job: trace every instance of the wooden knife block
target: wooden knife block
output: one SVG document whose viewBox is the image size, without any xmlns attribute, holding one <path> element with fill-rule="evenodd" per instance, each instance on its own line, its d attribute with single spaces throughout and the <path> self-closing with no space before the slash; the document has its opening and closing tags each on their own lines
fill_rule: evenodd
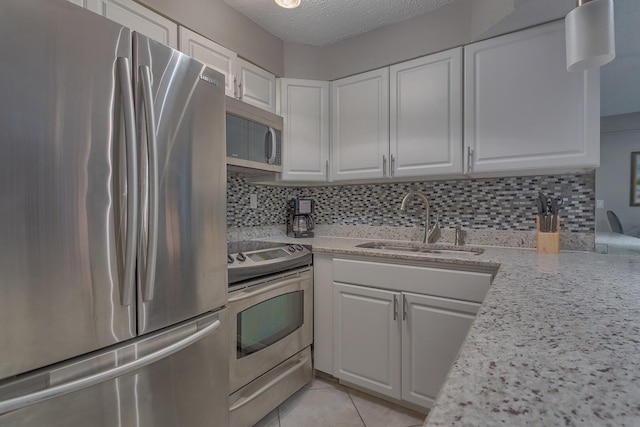
<svg viewBox="0 0 640 427">
<path fill-rule="evenodd" d="M 541 232 L 540 229 L 539 217 L 536 217 L 536 228 L 537 232 L 536 239 L 536 246 L 537 252 L 542 253 L 552 253 L 556 254 L 559 252 L 560 240 L 560 218 L 558 215 L 557 220 L 557 232 Z"/>
</svg>

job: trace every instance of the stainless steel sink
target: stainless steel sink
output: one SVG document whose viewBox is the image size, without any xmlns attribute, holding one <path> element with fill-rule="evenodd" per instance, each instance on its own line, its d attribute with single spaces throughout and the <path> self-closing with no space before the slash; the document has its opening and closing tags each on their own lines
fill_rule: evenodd
<svg viewBox="0 0 640 427">
<path fill-rule="evenodd" d="M 416 242 L 409 242 L 405 243 L 399 242 L 389 242 L 373 241 L 358 245 L 355 247 L 370 249 L 374 249 L 390 251 L 397 251 L 419 253 L 447 254 L 452 255 L 479 255 L 483 253 L 484 249 L 480 248 L 462 247 L 458 246 L 434 244 L 424 244 Z"/>
</svg>

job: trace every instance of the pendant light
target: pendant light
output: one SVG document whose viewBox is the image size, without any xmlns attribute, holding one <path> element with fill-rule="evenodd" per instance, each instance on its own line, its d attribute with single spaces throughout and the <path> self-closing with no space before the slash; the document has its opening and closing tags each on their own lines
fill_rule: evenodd
<svg viewBox="0 0 640 427">
<path fill-rule="evenodd" d="M 275 0 L 276 4 L 284 8 L 291 9 L 295 8 L 299 6 L 301 2 L 301 0 Z"/>
<path fill-rule="evenodd" d="M 577 7 L 568 13 L 565 19 L 567 70 L 580 72 L 595 67 L 599 67 L 615 59 L 614 11 L 613 6 L 613 0 L 578 0 Z"/>
</svg>

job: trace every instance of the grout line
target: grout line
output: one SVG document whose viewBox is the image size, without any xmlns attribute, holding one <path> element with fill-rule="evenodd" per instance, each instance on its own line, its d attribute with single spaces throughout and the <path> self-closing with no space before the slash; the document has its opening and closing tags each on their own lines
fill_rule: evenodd
<svg viewBox="0 0 640 427">
<path fill-rule="evenodd" d="M 276 408 L 278 423 L 278 427 L 281 427 L 280 413 L 279 412 L 280 405 Z"/>
<path fill-rule="evenodd" d="M 345 387 L 345 388 L 350 399 L 357 413 L 361 420 L 364 427 L 366 427 L 366 424 L 362 416 L 359 411 L 357 406 L 353 400 L 350 390 L 348 387 Z"/>
</svg>

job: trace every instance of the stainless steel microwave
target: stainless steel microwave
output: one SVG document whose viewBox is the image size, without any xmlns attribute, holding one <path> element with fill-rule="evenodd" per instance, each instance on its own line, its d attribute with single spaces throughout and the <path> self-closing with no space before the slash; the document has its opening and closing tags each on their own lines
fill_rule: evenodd
<svg viewBox="0 0 640 427">
<path fill-rule="evenodd" d="M 256 169 L 275 172 L 282 172 L 282 140 L 283 118 L 277 115 L 229 97 L 226 97 L 226 134 L 227 164 L 243 168 Z"/>
</svg>

